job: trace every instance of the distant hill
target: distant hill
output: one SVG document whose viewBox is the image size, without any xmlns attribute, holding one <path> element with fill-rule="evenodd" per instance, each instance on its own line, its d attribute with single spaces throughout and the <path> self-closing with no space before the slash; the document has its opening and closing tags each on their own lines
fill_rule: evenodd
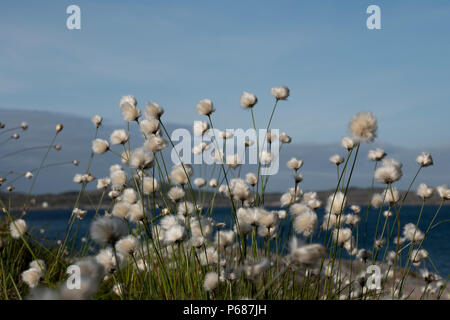
<svg viewBox="0 0 450 320">
<path fill-rule="evenodd" d="M 47 202 L 49 210 L 64 209 L 72 209 L 78 196 L 78 191 L 55 194 L 46 194 L 34 195 L 30 197 L 29 202 L 31 206 L 31 210 L 43 209 L 42 203 Z M 370 189 L 354 188 L 349 188 L 347 205 L 368 205 L 370 198 Z M 80 202 L 78 207 L 85 209 L 96 209 L 101 199 L 101 191 L 90 191 L 85 193 Z M 22 193 L 11 193 L 11 205 L 13 210 L 22 210 L 24 204 L 26 200 L 26 195 Z M 280 206 L 280 201 L 281 193 L 270 193 L 265 195 L 265 206 L 275 207 Z M 405 202 L 406 205 L 419 205 L 422 203 L 420 198 L 416 195 L 414 191 L 410 191 Z M 217 194 L 214 200 L 214 206 L 230 206 L 229 199 Z M 319 199 L 325 204 L 329 195 L 333 194 L 334 190 L 317 191 Z M 426 205 L 439 205 L 440 199 L 436 194 L 431 199 L 427 200 Z M 102 201 L 101 210 L 109 208 L 111 201 L 106 195 Z M 210 203 L 213 194 L 209 192 L 205 192 L 205 208 Z M 5 203 L 10 195 L 7 193 L 0 193 L 0 197 Z M 382 189 L 374 189 L 374 192 L 379 193 L 383 191 Z M 406 194 L 404 190 L 401 195 Z"/>
</svg>

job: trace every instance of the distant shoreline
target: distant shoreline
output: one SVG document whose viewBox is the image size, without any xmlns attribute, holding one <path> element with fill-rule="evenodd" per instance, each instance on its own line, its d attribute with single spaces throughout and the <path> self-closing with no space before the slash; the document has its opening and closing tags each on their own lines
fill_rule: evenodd
<svg viewBox="0 0 450 320">
<path fill-rule="evenodd" d="M 43 210 L 72 210 L 78 196 L 78 191 L 72 192 L 66 192 L 58 194 L 42 194 L 33 196 L 31 205 L 29 206 L 28 211 Z M 348 189 L 348 197 L 347 204 L 365 206 L 369 204 L 371 192 L 370 189 L 354 188 Z M 101 198 L 101 192 L 97 191 L 88 191 L 82 198 L 79 204 L 80 208 L 92 210 L 97 208 Z M 22 193 L 12 193 L 11 198 L 12 210 L 16 211 L 23 210 L 23 205 L 26 200 L 26 194 Z M 281 193 L 270 193 L 265 195 L 265 207 L 281 207 L 280 201 Z M 404 205 L 422 205 L 422 200 L 415 194 L 415 190 L 411 190 L 406 199 Z M 230 207 L 229 199 L 219 194 L 217 194 L 214 200 L 214 207 Z M 316 191 L 320 200 L 325 204 L 329 195 L 333 194 L 335 190 L 326 190 L 324 191 Z M 427 200 L 425 206 L 431 206 L 440 205 L 441 199 L 435 194 L 432 198 Z M 106 195 L 99 209 L 104 210 L 109 208 L 111 201 Z M 213 192 L 206 192 L 205 208 L 209 205 L 213 195 Z M 5 200 L 9 198 L 9 193 L 0 193 L 0 197 Z M 385 191 L 382 189 L 374 189 L 374 193 L 379 193 Z M 44 208 L 41 204 L 48 203 L 48 207 Z M 402 195 L 407 191 L 401 191 Z M 448 206 L 449 204 L 444 203 L 444 206 Z"/>
</svg>

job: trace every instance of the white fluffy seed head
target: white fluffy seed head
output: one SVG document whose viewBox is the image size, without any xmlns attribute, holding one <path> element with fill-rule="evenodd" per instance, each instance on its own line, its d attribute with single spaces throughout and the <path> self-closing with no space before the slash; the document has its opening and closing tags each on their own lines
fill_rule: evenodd
<svg viewBox="0 0 450 320">
<path fill-rule="evenodd" d="M 130 167 L 143 170 L 150 168 L 153 166 L 154 157 L 153 153 L 143 148 L 137 148 L 131 152 L 129 163 Z"/>
<path fill-rule="evenodd" d="M 289 97 L 290 93 L 290 91 L 288 87 L 286 86 L 280 86 L 282 87 L 277 87 L 271 88 L 270 93 L 274 96 L 276 100 L 285 100 Z"/>
<path fill-rule="evenodd" d="M 92 240 L 101 245 L 111 244 L 115 244 L 118 240 L 127 234 L 128 229 L 126 225 L 123 220 L 116 217 L 108 217 L 104 216 L 96 219 L 92 223 L 90 227 L 90 232 Z"/>
<path fill-rule="evenodd" d="M 386 202 L 390 203 L 391 204 L 397 203 L 400 199 L 400 193 L 397 188 L 389 188 L 389 190 L 386 190 L 385 197 Z"/>
<path fill-rule="evenodd" d="M 432 197 L 434 192 L 434 190 L 432 187 L 428 187 L 426 184 L 422 183 L 418 185 L 417 191 L 417 195 L 424 200 Z"/>
<path fill-rule="evenodd" d="M 204 99 L 198 102 L 196 107 L 199 114 L 208 116 L 212 114 L 215 110 L 212 101 L 209 99 Z"/>
<path fill-rule="evenodd" d="M 160 118 L 164 113 L 164 109 L 158 104 L 154 102 L 149 102 L 146 107 L 145 114 L 148 120 L 154 118 L 158 120 L 160 119 Z"/>
<path fill-rule="evenodd" d="M 249 185 L 254 186 L 256 185 L 258 180 L 257 176 L 253 173 L 252 174 L 251 172 L 246 174 L 246 180 Z"/>
<path fill-rule="evenodd" d="M 333 230 L 333 241 L 337 243 L 342 246 L 348 241 L 350 240 L 352 236 L 352 232 L 350 228 L 338 228 Z"/>
<path fill-rule="evenodd" d="M 253 106 L 257 103 L 258 99 L 257 98 L 254 94 L 244 91 L 241 96 L 240 101 L 241 106 L 244 108 L 253 108 Z"/>
<path fill-rule="evenodd" d="M 450 188 L 449 188 L 445 185 L 441 185 L 436 188 L 436 190 L 438 193 L 440 198 L 444 200 L 450 200 Z"/>
<path fill-rule="evenodd" d="M 209 181 L 209 186 L 213 188 L 217 187 L 218 186 L 218 182 L 216 178 L 215 180 L 214 178 Z"/>
<path fill-rule="evenodd" d="M 149 195 L 159 190 L 159 185 L 157 180 L 153 178 L 148 177 L 144 177 L 143 182 L 143 190 L 144 194 Z"/>
<path fill-rule="evenodd" d="M 122 219 L 125 219 L 128 215 L 128 213 L 130 209 L 130 203 L 128 202 L 122 201 L 118 201 L 120 202 L 116 202 L 114 206 L 112 211 L 112 215 Z"/>
<path fill-rule="evenodd" d="M 338 166 L 344 162 L 344 158 L 337 154 L 333 155 L 329 158 L 329 160 L 332 164 L 333 163 Z"/>
<path fill-rule="evenodd" d="M 374 150 L 369 150 L 368 155 L 368 159 L 374 161 L 379 161 L 381 160 L 387 155 L 383 149 L 377 148 Z"/>
<path fill-rule="evenodd" d="M 331 214 L 340 215 L 345 208 L 347 199 L 346 200 L 346 196 L 340 191 L 335 194 L 333 194 L 329 196 L 327 201 L 326 212 Z"/>
<path fill-rule="evenodd" d="M 92 143 L 92 151 L 96 154 L 102 154 L 109 150 L 109 143 L 105 140 L 97 138 L 98 139 L 93 140 Z"/>
<path fill-rule="evenodd" d="M 185 227 L 181 225 L 176 224 L 167 229 L 164 234 L 164 242 L 169 245 L 183 241 L 185 236 Z"/>
<path fill-rule="evenodd" d="M 9 226 L 11 237 L 14 239 L 18 239 L 25 234 L 27 230 L 27 226 L 26 222 L 22 219 L 17 219 L 13 221 L 12 221 Z"/>
<path fill-rule="evenodd" d="M 298 247 L 298 242 L 296 237 L 293 237 L 290 243 L 290 257 L 294 263 L 302 266 L 309 267 L 313 267 L 320 262 L 322 258 L 326 255 L 326 248 L 319 244 L 311 244 Z"/>
<path fill-rule="evenodd" d="M 241 165 L 241 160 L 238 154 L 231 154 L 233 155 L 228 155 L 226 158 L 226 165 L 231 168 L 234 169 Z"/>
<path fill-rule="evenodd" d="M 390 184 L 399 180 L 400 180 L 403 174 L 402 169 L 402 164 L 397 161 L 393 159 L 392 159 L 387 158 L 382 161 L 382 165 L 378 168 L 376 170 L 374 174 L 375 179 L 382 183 L 386 184 Z"/>
<path fill-rule="evenodd" d="M 198 136 L 202 136 L 208 131 L 210 127 L 208 123 L 203 121 L 195 121 L 193 127 L 193 129 L 194 135 Z"/>
<path fill-rule="evenodd" d="M 27 270 L 23 272 L 22 271 L 21 277 L 23 282 L 25 282 L 30 288 L 34 288 L 38 285 L 41 278 L 41 274 L 38 269 L 33 268 L 31 268 Z"/>
<path fill-rule="evenodd" d="M 125 255 L 133 255 L 136 251 L 138 247 L 139 243 L 138 239 L 132 235 L 129 235 L 124 237 L 117 242 L 115 246 L 117 251 L 122 253 Z"/>
<path fill-rule="evenodd" d="M 115 145 L 124 144 L 128 141 L 129 137 L 129 136 L 128 132 L 123 129 L 117 129 L 119 130 L 114 130 L 110 136 L 110 141 L 112 145 Z"/>
<path fill-rule="evenodd" d="M 139 202 L 131 205 L 128 213 L 128 217 L 129 221 L 134 222 L 139 222 L 143 221 L 146 215 L 146 213 L 145 209 L 142 204 L 142 203 Z"/>
<path fill-rule="evenodd" d="M 110 178 L 102 178 L 97 180 L 97 189 L 106 189 L 111 183 L 111 182 Z"/>
<path fill-rule="evenodd" d="M 103 118 L 99 115 L 94 115 L 91 119 L 91 121 L 95 126 L 97 128 L 101 125 Z"/>
<path fill-rule="evenodd" d="M 185 195 L 185 193 L 183 189 L 179 187 L 172 187 L 168 192 L 167 194 L 170 199 L 174 202 L 176 202 L 183 198 Z"/>
<path fill-rule="evenodd" d="M 130 204 L 133 204 L 137 202 L 137 192 L 132 188 L 127 188 L 123 191 L 122 196 L 122 200 Z"/>
<path fill-rule="evenodd" d="M 431 154 L 426 152 L 423 152 L 423 153 L 418 156 L 417 155 L 416 161 L 419 165 L 423 167 L 427 167 L 433 165 L 433 160 Z"/>
<path fill-rule="evenodd" d="M 286 134 L 288 133 L 282 132 L 279 136 L 279 140 L 281 143 L 285 143 L 286 144 L 291 143 L 292 139 L 289 135 Z"/>
<path fill-rule="evenodd" d="M 110 177 L 113 189 L 119 190 L 123 188 L 127 181 L 127 177 L 126 173 L 123 170 L 119 169 L 121 170 L 116 170 L 112 172 L 111 171 Z"/>
<path fill-rule="evenodd" d="M 311 236 L 314 232 L 317 226 L 317 220 L 318 222 L 317 214 L 312 210 L 310 209 L 298 215 L 297 216 L 294 221 L 294 228 L 296 232 L 301 234 L 305 237 L 307 237 Z"/>
<path fill-rule="evenodd" d="M 139 122 L 139 126 L 141 131 L 146 137 L 156 133 L 158 131 L 159 127 L 159 120 L 155 119 L 157 118 L 154 118 L 150 119 L 145 119 Z"/>
<path fill-rule="evenodd" d="M 356 141 L 367 142 L 372 142 L 376 138 L 377 130 L 377 120 L 372 113 L 368 112 L 361 112 L 354 116 L 349 125 L 350 132 L 352 133 L 353 137 Z"/>
<path fill-rule="evenodd" d="M 87 213 L 87 210 L 83 210 L 78 208 L 74 208 L 73 212 L 72 213 L 77 219 L 82 220 Z"/>
<path fill-rule="evenodd" d="M 203 178 L 199 178 L 201 177 L 194 179 L 194 185 L 199 188 L 201 188 L 205 186 L 206 184 L 206 180 Z"/>
<path fill-rule="evenodd" d="M 205 290 L 209 292 L 210 291 L 212 291 L 216 289 L 219 281 L 218 274 L 215 272 L 208 272 L 205 276 L 204 283 L 203 285 Z"/>
<path fill-rule="evenodd" d="M 121 97 L 119 104 L 123 117 L 124 121 L 135 121 L 141 116 L 141 112 L 140 111 L 137 107 L 137 102 L 134 96 L 128 95 Z"/>
<path fill-rule="evenodd" d="M 167 147 L 167 141 L 163 138 L 155 135 L 151 135 L 145 143 L 145 145 L 148 149 L 154 153 L 161 151 Z"/>
<path fill-rule="evenodd" d="M 344 137 L 341 141 L 342 146 L 346 149 L 348 150 L 352 150 L 355 146 L 355 142 L 352 138 L 348 137 Z"/>
</svg>

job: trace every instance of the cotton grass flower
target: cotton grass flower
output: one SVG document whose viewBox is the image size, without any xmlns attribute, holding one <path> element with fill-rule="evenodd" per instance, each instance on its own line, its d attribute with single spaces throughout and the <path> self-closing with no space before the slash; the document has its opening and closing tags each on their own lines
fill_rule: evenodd
<svg viewBox="0 0 450 320">
<path fill-rule="evenodd" d="M 195 179 L 194 180 L 194 184 L 197 188 L 201 188 L 205 186 L 206 184 L 206 180 L 203 178 L 197 178 Z"/>
<path fill-rule="evenodd" d="M 16 219 L 9 224 L 9 228 L 11 236 L 14 239 L 18 239 L 20 238 L 26 233 L 27 229 L 27 225 L 24 219 Z"/>
<path fill-rule="evenodd" d="M 262 165 L 268 165 L 273 161 L 274 157 L 272 153 L 265 150 L 263 150 L 260 155 L 260 161 Z"/>
<path fill-rule="evenodd" d="M 83 210 L 78 208 L 75 208 L 72 213 L 77 219 L 82 220 L 87 213 L 87 210 Z"/>
<path fill-rule="evenodd" d="M 327 201 L 326 210 L 327 213 L 331 213 L 336 215 L 340 215 L 344 209 L 346 205 L 347 198 L 346 197 L 343 192 L 338 192 L 329 196 Z"/>
<path fill-rule="evenodd" d="M 252 174 L 251 172 L 246 174 L 246 180 L 249 185 L 254 186 L 256 185 L 258 181 L 258 177 L 253 173 Z"/>
<path fill-rule="evenodd" d="M 146 149 L 147 148 L 154 153 L 161 151 L 167 147 L 167 142 L 164 138 L 154 135 L 151 136 L 147 138 L 149 139 L 145 142 Z"/>
<path fill-rule="evenodd" d="M 403 175 L 402 168 L 402 164 L 395 160 L 386 158 L 382 162 L 382 163 L 381 167 L 377 168 L 374 174 L 375 179 L 382 183 L 387 184 L 391 184 L 401 179 L 402 175 Z"/>
<path fill-rule="evenodd" d="M 226 165 L 231 168 L 234 169 L 238 167 L 238 166 L 242 164 L 240 157 L 239 158 L 238 154 L 231 154 L 233 155 L 228 155 L 226 158 Z"/>
<path fill-rule="evenodd" d="M 23 272 L 22 271 L 21 277 L 23 282 L 25 282 L 30 288 L 34 288 L 38 285 L 41 278 L 41 274 L 38 269 L 33 268 L 31 268 L 27 270 Z"/>
<path fill-rule="evenodd" d="M 313 244 L 301 246 L 298 246 L 298 241 L 296 237 L 293 237 L 290 243 L 290 257 L 293 263 L 305 267 L 313 267 L 317 265 L 326 254 L 326 248 L 319 244 Z"/>
<path fill-rule="evenodd" d="M 338 166 L 344 162 L 344 158 L 337 154 L 334 155 L 329 158 L 329 160 L 332 164 L 333 163 Z"/>
<path fill-rule="evenodd" d="M 295 220 L 294 221 L 294 228 L 296 232 L 301 234 L 305 237 L 307 237 L 311 236 L 314 232 L 317 226 L 317 219 L 318 221 L 317 215 L 313 210 L 309 209 L 296 216 Z"/>
<path fill-rule="evenodd" d="M 183 198 L 185 195 L 185 193 L 183 189 L 179 187 L 173 187 L 168 191 L 167 196 L 174 202 L 176 202 Z"/>
<path fill-rule="evenodd" d="M 140 111 L 137 107 L 137 102 L 134 96 L 128 95 L 121 97 L 119 104 L 123 117 L 124 120 L 128 122 L 131 121 L 135 121 L 141 116 L 141 112 Z"/>
<path fill-rule="evenodd" d="M 193 127 L 193 129 L 194 135 L 198 136 L 202 136 L 208 131 L 210 127 L 208 123 L 207 122 L 199 121 L 195 121 Z"/>
<path fill-rule="evenodd" d="M 284 132 L 280 133 L 279 137 L 279 141 L 282 143 L 287 144 L 291 143 L 292 139 L 291 137 Z"/>
<path fill-rule="evenodd" d="M 341 143 L 344 148 L 348 150 L 352 150 L 355 146 L 355 142 L 351 138 L 347 137 L 344 137 L 341 141 Z"/>
<path fill-rule="evenodd" d="M 26 179 L 31 179 L 33 176 L 33 174 L 29 171 L 24 174 L 26 175 L 24 175 Z"/>
<path fill-rule="evenodd" d="M 121 201 L 115 203 L 113 208 L 112 211 L 112 215 L 119 218 L 124 219 L 127 217 L 131 206 L 129 202 Z"/>
<path fill-rule="evenodd" d="M 137 192 L 132 188 L 127 188 L 123 191 L 122 196 L 122 200 L 130 204 L 133 204 L 137 202 Z"/>
<path fill-rule="evenodd" d="M 110 177 L 113 189 L 117 190 L 121 190 L 123 188 L 127 181 L 127 177 L 126 173 L 122 170 L 115 170 L 117 171 L 113 171 L 110 175 Z"/>
<path fill-rule="evenodd" d="M 197 110 L 200 115 L 204 115 L 209 116 L 215 111 L 213 104 L 213 102 L 209 99 L 204 99 L 200 101 L 199 101 L 196 106 Z"/>
<path fill-rule="evenodd" d="M 97 128 L 101 125 L 103 118 L 99 115 L 94 115 L 91 119 L 91 121 L 95 126 Z"/>
<path fill-rule="evenodd" d="M 400 199 L 400 193 L 397 188 L 391 188 L 388 190 L 386 190 L 385 197 L 386 202 L 390 203 L 391 204 L 398 203 L 398 202 Z"/>
<path fill-rule="evenodd" d="M 164 236 L 164 241 L 167 245 L 171 245 L 183 241 L 185 237 L 185 230 L 184 226 L 176 224 L 177 225 L 174 225 L 165 231 Z"/>
<path fill-rule="evenodd" d="M 352 133 L 354 139 L 359 142 L 372 142 L 376 138 L 377 130 L 377 120 L 372 113 L 368 112 L 361 112 L 354 116 L 349 125 L 350 132 Z"/>
<path fill-rule="evenodd" d="M 215 242 L 217 244 L 219 244 L 220 241 L 220 247 L 222 248 L 226 248 L 232 245 L 233 245 L 235 238 L 235 232 L 232 230 L 220 230 L 222 231 L 216 233 Z"/>
<path fill-rule="evenodd" d="M 139 202 L 131 205 L 129 210 L 128 213 L 128 218 L 130 222 L 143 222 L 147 214 L 145 209 L 142 204 L 142 203 Z"/>
<path fill-rule="evenodd" d="M 403 234 L 404 238 L 414 243 L 417 243 L 424 240 L 425 236 L 425 234 L 420 231 L 413 223 L 409 223 L 405 225 L 403 229 Z"/>
<path fill-rule="evenodd" d="M 154 194 L 152 193 L 155 192 L 159 190 L 159 185 L 158 181 L 154 178 L 144 177 L 143 182 L 143 193 L 146 195 Z"/>
<path fill-rule="evenodd" d="M 114 273 L 117 268 L 121 266 L 123 263 L 125 259 L 124 255 L 120 252 L 116 252 L 116 254 L 116 255 L 115 255 L 112 249 L 111 248 L 107 248 L 99 251 L 99 252 L 95 257 L 96 262 L 101 265 L 103 266 L 105 272 L 108 273 Z M 116 257 L 117 254 L 117 260 Z"/>
<path fill-rule="evenodd" d="M 130 160 L 129 163 L 130 167 L 143 170 L 150 168 L 153 166 L 154 157 L 153 153 L 143 148 L 138 148 L 134 150 L 133 150 L 130 156 Z"/>
<path fill-rule="evenodd" d="M 185 185 L 189 183 L 189 179 L 192 174 L 193 174 L 193 170 L 191 166 L 186 164 L 182 165 L 175 165 L 172 169 L 171 173 L 170 174 L 170 179 L 175 183 L 181 185 Z"/>
<path fill-rule="evenodd" d="M 438 193 L 439 197 L 443 200 L 450 200 L 450 188 L 449 188 L 445 185 L 441 185 L 436 188 L 436 190 Z"/>
<path fill-rule="evenodd" d="M 62 131 L 64 127 L 62 123 L 61 125 L 60 123 L 56 125 L 55 129 L 57 133 L 58 133 Z"/>
<path fill-rule="evenodd" d="M 427 167 L 433 165 L 433 161 L 432 157 L 430 153 L 423 152 L 423 153 L 418 156 L 417 155 L 416 162 L 422 167 Z"/>
<path fill-rule="evenodd" d="M 208 292 L 215 290 L 217 288 L 219 279 L 218 276 L 219 275 L 215 272 L 208 272 L 205 276 L 203 285 L 204 289 Z"/>
<path fill-rule="evenodd" d="M 334 230 L 333 231 L 333 241 L 342 246 L 344 245 L 344 243 L 350 240 L 352 236 L 352 232 L 351 229 L 347 228 L 338 228 Z"/>
<path fill-rule="evenodd" d="M 258 101 L 257 97 L 254 94 L 244 91 L 241 96 L 240 101 L 241 106 L 244 108 L 253 108 L 254 106 Z"/>
<path fill-rule="evenodd" d="M 97 180 L 97 189 L 106 189 L 111 183 L 111 179 L 109 178 L 102 178 Z"/>
<path fill-rule="evenodd" d="M 100 245 L 112 244 L 113 245 L 121 238 L 127 234 L 128 230 L 126 225 L 123 220 L 116 217 L 100 217 L 93 221 L 90 227 L 90 232 L 92 240 Z"/>
<path fill-rule="evenodd" d="M 374 161 L 379 161 L 381 160 L 387 155 L 383 149 L 377 148 L 374 150 L 369 150 L 368 155 L 368 159 Z"/>
<path fill-rule="evenodd" d="M 93 140 L 92 145 L 92 151 L 96 154 L 102 154 L 109 150 L 109 143 L 105 140 L 97 138 L 98 139 Z"/>
<path fill-rule="evenodd" d="M 148 118 L 146 119 L 151 119 L 153 118 L 159 120 L 160 118 L 164 113 L 164 109 L 157 103 L 153 102 L 150 102 L 146 104 L 145 115 Z"/>
<path fill-rule="evenodd" d="M 129 136 L 128 132 L 122 129 L 117 129 L 119 130 L 114 130 L 110 136 L 110 141 L 112 145 L 117 145 L 124 144 L 128 141 L 129 137 Z"/>
<path fill-rule="evenodd" d="M 430 187 L 423 183 L 420 183 L 417 189 L 417 195 L 424 200 L 432 197 L 434 193 L 434 188 Z"/>
<path fill-rule="evenodd" d="M 128 255 L 133 256 L 137 249 L 138 248 L 139 242 L 136 237 L 133 236 L 133 235 L 129 235 L 119 240 L 115 245 L 117 251 L 123 253 L 124 255 Z"/>
<path fill-rule="evenodd" d="M 141 131 L 146 137 L 155 134 L 159 129 L 159 124 L 160 124 L 159 120 L 155 119 L 145 119 L 139 122 L 139 126 Z"/>
<path fill-rule="evenodd" d="M 290 91 L 288 87 L 286 86 L 280 86 L 282 87 L 277 87 L 271 88 L 270 93 L 274 96 L 276 100 L 285 100 L 289 97 L 290 93 Z"/>
</svg>

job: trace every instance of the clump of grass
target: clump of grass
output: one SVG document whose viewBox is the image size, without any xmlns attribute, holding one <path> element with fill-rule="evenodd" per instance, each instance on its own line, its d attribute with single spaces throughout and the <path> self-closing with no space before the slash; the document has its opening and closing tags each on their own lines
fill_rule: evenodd
<svg viewBox="0 0 450 320">
<path fill-rule="evenodd" d="M 375 179 L 386 185 L 383 193 L 375 194 L 364 212 L 356 205 L 347 202 L 347 196 L 362 143 L 373 142 L 377 135 L 377 119 L 370 113 L 358 113 L 348 125 L 352 136 L 342 139 L 345 156 L 335 155 L 329 159 L 337 168 L 337 185 L 326 201 L 318 199 L 317 193 L 301 191 L 303 159 L 293 158 L 286 164 L 293 174 L 280 201 L 283 208 L 273 211 L 264 206 L 265 196 L 271 175 L 264 174 L 284 145 L 292 140 L 285 132 L 276 137 L 271 127 L 278 103 L 285 103 L 290 93 L 287 87 L 271 88 L 275 100 L 268 122 L 263 126 L 267 133 L 262 141 L 245 140 L 243 148 L 257 147 L 256 171 L 242 174 L 241 155 L 230 152 L 218 143 L 234 138 L 229 132 L 214 129 L 214 103 L 208 99 L 201 100 L 196 107 L 204 121 L 194 123 L 194 134 L 204 140 L 191 151 L 196 155 L 204 156 L 212 148 L 212 165 L 201 164 L 196 170 L 189 163 L 184 163 L 167 130 L 163 118 L 164 110 L 158 103 L 150 102 L 142 113 L 134 96 L 124 96 L 119 104 L 126 126 L 115 130 L 108 141 L 100 138 L 102 117 L 97 115 L 92 118 L 95 129 L 91 154 L 85 171 L 74 176 L 74 182 L 81 186 L 62 240 L 55 244 L 49 244 L 32 232 L 26 222 L 26 212 L 32 208 L 31 194 L 40 170 L 51 167 L 46 161 L 63 126 L 57 124 L 56 133 L 38 167 L 9 180 L 3 177 L 0 181 L 7 187 L 10 196 L 0 201 L 3 214 L 0 238 L 1 270 L 1 299 L 337 299 L 364 299 L 449 298 L 446 289 L 447 279 L 441 278 L 423 244 L 432 229 L 437 226 L 436 220 L 445 200 L 450 200 L 450 189 L 445 186 L 436 188 L 442 201 L 425 233 L 418 228 L 426 202 L 435 190 L 421 183 L 417 193 L 423 200 L 416 224 L 401 225 L 401 211 L 406 198 L 422 169 L 433 164 L 430 154 L 424 153 L 417 158 L 419 167 L 406 193 L 401 196 L 394 185 L 403 177 L 401 162 L 386 157 L 382 149 L 370 150 L 368 158 L 374 162 L 372 193 Z M 97 204 L 91 203 L 96 210 L 89 235 L 78 242 L 78 230 L 87 211 L 79 206 L 88 186 L 96 180 L 101 196 Z M 373 247 L 367 250 L 362 247 L 358 229 L 363 222 L 367 231 L 367 216 L 371 207 L 379 211 Z M 14 182 L 23 177 L 32 180 L 19 217 L 11 211 L 11 194 L 14 190 Z M 93 161 L 101 161 L 102 154 L 110 152 L 117 157 L 117 164 L 110 166 L 110 177 L 97 179 L 90 169 Z M 220 193 L 229 199 L 229 221 L 215 221 L 215 196 Z M 250 111 L 252 127 L 256 130 L 255 113 L 258 101 L 254 94 L 243 92 L 241 106 Z M 171 165 L 161 151 L 171 146 L 179 163 Z M 435 268 L 434 273 L 422 269 L 419 281 L 415 270 L 427 261 Z M 130 139 L 130 130 L 140 130 L 143 139 L 140 145 Z M 105 198 L 111 198 L 109 210 L 99 211 Z M 324 204 L 326 214 L 320 222 L 317 212 Z M 376 278 L 370 273 L 370 265 L 378 266 Z M 3 130 L 28 129 L 28 124 Z M 279 150 L 272 150 L 277 138 L 280 143 Z M 19 139 L 18 135 L 7 139 L 3 143 Z M 410 291 L 420 283 L 422 290 Z M 206 192 L 214 194 L 207 201 Z M 393 243 L 396 250 L 388 250 Z"/>
</svg>

